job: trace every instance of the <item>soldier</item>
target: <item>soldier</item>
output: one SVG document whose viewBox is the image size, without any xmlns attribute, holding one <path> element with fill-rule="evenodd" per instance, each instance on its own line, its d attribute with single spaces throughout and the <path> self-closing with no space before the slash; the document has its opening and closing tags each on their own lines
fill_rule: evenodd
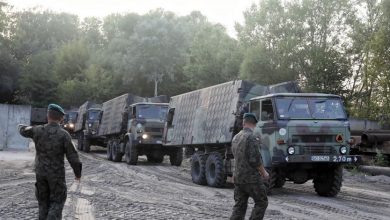
<svg viewBox="0 0 390 220">
<path fill-rule="evenodd" d="M 253 134 L 253 129 L 255 128 L 257 121 L 256 116 L 252 113 L 245 113 L 243 117 L 243 130 L 236 135 L 234 137 L 232 141 L 232 151 L 235 159 L 234 182 L 235 186 L 234 197 L 235 203 L 232 215 L 230 219 L 233 220 L 240 220 L 245 218 L 246 208 L 247 210 L 248 198 L 250 197 L 254 200 L 255 204 L 250 217 L 251 220 L 263 219 L 268 203 L 266 192 L 266 188 L 262 181 L 262 177 L 268 179 L 269 175 L 262 165 L 262 160 L 260 152 L 260 139 Z"/>
<path fill-rule="evenodd" d="M 39 220 L 54 219 L 62 219 L 62 212 L 67 194 L 67 189 L 65 179 L 64 156 L 65 154 L 73 170 L 76 177 L 76 181 L 80 181 L 82 166 L 77 153 L 71 140 L 71 137 L 69 133 L 60 127 L 60 123 L 63 119 L 64 111 L 61 107 L 55 104 L 49 104 L 47 114 L 48 124 L 33 127 L 24 125 L 19 125 L 19 131 L 21 135 L 28 138 L 32 138 L 35 144 L 36 152 L 35 162 L 36 184 L 36 195 L 39 206 Z"/>
</svg>

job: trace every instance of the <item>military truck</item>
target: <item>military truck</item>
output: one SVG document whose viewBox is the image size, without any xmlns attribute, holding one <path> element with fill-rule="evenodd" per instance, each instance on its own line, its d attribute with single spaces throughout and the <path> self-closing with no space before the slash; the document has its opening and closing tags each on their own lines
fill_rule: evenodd
<svg viewBox="0 0 390 220">
<path fill-rule="evenodd" d="M 225 83 L 172 97 L 170 102 L 164 138 L 164 146 L 186 147 L 194 150 L 191 160 L 191 171 L 192 181 L 197 184 L 215 187 L 224 187 L 227 177 L 232 177 L 234 160 L 231 150 L 231 141 L 234 135 L 241 130 L 242 116 L 244 112 L 252 112 L 256 114 L 259 120 L 254 133 L 260 135 L 262 142 L 261 150 L 264 165 L 271 173 L 269 188 L 282 187 L 286 180 L 301 184 L 314 178 L 314 186 L 318 194 L 322 196 L 334 196 L 340 191 L 342 176 L 341 164 L 357 162 L 360 157 L 349 155 L 350 141 L 349 125 L 340 97 L 333 95 L 300 93 L 299 87 L 294 82 L 290 82 L 269 86 L 256 85 L 246 81 L 239 80 Z"/>
<path fill-rule="evenodd" d="M 149 98 L 145 98 L 129 94 L 125 94 L 103 103 L 102 109 L 103 113 L 98 134 L 99 137 L 104 137 L 107 145 L 107 159 L 113 161 L 118 162 L 122 161 L 122 157 L 125 156 L 125 160 L 128 164 L 137 165 L 139 155 L 146 155 L 149 162 L 159 163 L 163 162 L 164 155 L 169 155 L 171 164 L 177 166 L 181 165 L 182 159 L 182 149 L 169 147 L 165 148 L 162 147 L 162 137 L 168 106 L 168 97 L 164 96 Z"/>
<path fill-rule="evenodd" d="M 72 136 L 74 133 L 74 127 L 78 116 L 78 112 L 76 111 L 69 111 L 65 113 L 64 120 L 62 124 L 63 128 L 69 132 Z"/>
<path fill-rule="evenodd" d="M 370 163 L 376 156 L 379 153 L 385 156 L 390 164 L 390 130 L 388 125 L 383 125 L 376 121 L 371 120 L 350 118 L 349 120 L 350 124 L 350 129 L 351 133 L 354 143 L 351 150 L 355 153 L 363 155 L 364 162 Z"/>
<path fill-rule="evenodd" d="M 101 105 L 90 101 L 87 101 L 80 106 L 78 112 L 78 116 L 74 128 L 78 142 L 77 146 L 78 150 L 86 152 L 90 152 L 90 146 L 93 145 L 104 146 L 104 138 L 99 137 L 97 136 L 101 117 L 102 114 Z"/>
</svg>

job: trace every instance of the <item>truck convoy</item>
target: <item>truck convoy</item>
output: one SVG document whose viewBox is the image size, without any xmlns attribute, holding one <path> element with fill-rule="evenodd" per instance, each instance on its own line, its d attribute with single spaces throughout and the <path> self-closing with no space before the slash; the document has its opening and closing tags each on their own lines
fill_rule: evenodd
<svg viewBox="0 0 390 220">
<path fill-rule="evenodd" d="M 270 188 L 282 187 L 286 180 L 301 184 L 313 178 L 315 191 L 322 196 L 335 196 L 340 190 L 342 178 L 342 169 L 341 164 L 358 162 L 359 156 L 350 156 L 350 138 L 349 125 L 342 101 L 337 95 L 301 93 L 296 83 L 290 82 L 269 86 L 256 85 L 246 81 L 240 80 L 225 83 L 179 95 L 172 97 L 169 106 L 163 141 L 165 146 L 181 148 L 185 147 L 193 150 L 191 165 L 191 171 L 192 181 L 197 184 L 215 187 L 221 187 L 225 185 L 227 177 L 232 177 L 234 160 L 231 150 L 231 141 L 234 135 L 242 129 L 242 113 L 249 112 L 255 113 L 259 119 L 254 133 L 260 135 L 262 143 L 261 149 L 264 165 L 270 172 Z"/>
<path fill-rule="evenodd" d="M 76 129 L 79 133 L 78 148 L 88 152 L 90 149 L 91 144 L 107 148 L 107 159 L 116 162 L 121 162 L 124 155 L 127 163 L 132 165 L 136 165 L 138 161 L 138 156 L 143 155 L 147 156 L 148 161 L 156 163 L 160 163 L 164 160 L 164 155 L 169 155 L 171 164 L 173 165 L 180 166 L 182 161 L 182 148 L 172 147 L 162 147 L 162 137 L 168 106 L 168 96 L 161 96 L 150 98 L 141 97 L 130 94 L 125 94 L 103 103 L 101 108 L 90 108 L 88 102 L 84 103 L 79 110 L 79 115 L 85 115 L 84 119 L 76 124 Z"/>
</svg>

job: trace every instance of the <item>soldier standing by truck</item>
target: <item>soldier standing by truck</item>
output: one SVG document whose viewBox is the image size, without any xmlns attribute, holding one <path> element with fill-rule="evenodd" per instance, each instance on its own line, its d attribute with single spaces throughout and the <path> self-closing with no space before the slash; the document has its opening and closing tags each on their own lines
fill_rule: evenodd
<svg viewBox="0 0 390 220">
<path fill-rule="evenodd" d="M 235 204 L 231 218 L 231 220 L 239 220 L 244 219 L 248 203 L 249 196 L 255 201 L 255 205 L 252 211 L 250 219 L 263 219 L 268 203 L 266 188 L 262 181 L 262 177 L 268 179 L 269 175 L 263 166 L 260 151 L 260 139 L 253 134 L 253 131 L 256 126 L 257 120 L 255 115 L 251 113 L 245 113 L 243 117 L 243 130 L 236 135 L 234 137 L 232 141 L 232 151 L 235 159 L 234 168 L 234 182 L 235 186 L 234 195 Z"/>
<path fill-rule="evenodd" d="M 60 127 L 60 122 L 62 121 L 65 114 L 64 110 L 59 106 L 55 104 L 49 104 L 47 114 L 48 124 L 36 126 L 19 125 L 19 131 L 21 135 L 28 138 L 32 138 L 35 144 L 36 152 L 35 162 L 36 184 L 36 195 L 39 206 L 39 220 L 54 219 L 62 219 L 62 212 L 67 194 L 65 178 L 64 154 L 73 169 L 77 181 L 80 181 L 82 165 L 80 161 L 76 150 L 71 140 L 70 134 Z"/>
</svg>

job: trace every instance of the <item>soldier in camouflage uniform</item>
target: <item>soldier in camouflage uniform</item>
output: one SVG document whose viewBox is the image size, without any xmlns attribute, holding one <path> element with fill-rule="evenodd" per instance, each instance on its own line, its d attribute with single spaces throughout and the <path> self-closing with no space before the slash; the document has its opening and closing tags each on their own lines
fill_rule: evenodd
<svg viewBox="0 0 390 220">
<path fill-rule="evenodd" d="M 232 150 L 235 160 L 234 169 L 234 180 L 235 186 L 234 197 L 235 203 L 232 215 L 230 219 L 233 220 L 239 220 L 244 219 L 247 207 L 249 196 L 253 199 L 255 203 L 250 219 L 263 219 L 268 203 L 265 186 L 262 181 L 262 177 L 268 179 L 269 175 L 262 165 L 262 160 L 260 152 L 260 139 L 253 134 L 253 130 L 256 126 L 257 120 L 255 115 L 251 113 L 245 113 L 243 121 L 243 130 L 236 135 L 234 137 L 232 141 Z"/>
<path fill-rule="evenodd" d="M 67 194 L 67 189 L 65 179 L 64 154 L 73 169 L 77 181 L 80 181 L 82 166 L 77 153 L 71 140 L 71 137 L 69 133 L 60 127 L 60 123 L 62 120 L 65 113 L 63 109 L 59 106 L 51 103 L 48 107 L 47 118 L 48 116 L 48 124 L 33 127 L 31 126 L 19 125 L 19 131 L 22 136 L 32 138 L 35 144 L 36 152 L 35 162 L 36 184 L 36 195 L 39 206 L 39 220 L 54 219 L 62 219 L 62 212 Z"/>
</svg>

